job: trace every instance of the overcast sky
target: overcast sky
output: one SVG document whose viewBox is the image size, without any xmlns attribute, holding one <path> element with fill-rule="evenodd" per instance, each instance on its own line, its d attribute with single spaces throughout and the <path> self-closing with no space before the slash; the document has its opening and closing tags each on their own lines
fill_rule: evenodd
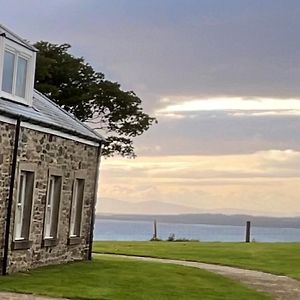
<svg viewBox="0 0 300 300">
<path fill-rule="evenodd" d="M 57 43 L 71 43 L 73 54 L 85 57 L 98 71 L 104 72 L 109 79 L 120 82 L 125 89 L 134 90 L 143 100 L 146 111 L 158 118 L 159 123 L 136 141 L 138 158 L 134 160 L 112 159 L 103 161 L 99 197 L 105 207 L 109 204 L 111 210 L 118 211 L 118 200 L 131 202 L 148 201 L 161 201 L 206 210 L 241 210 L 248 212 L 291 215 L 300 212 L 299 190 L 300 140 L 300 2 L 296 0 L 283 1 L 277 0 L 217 0 L 150 0 L 105 0 L 101 0 L 1 1 L 1 22 L 23 37 L 31 41 L 45 40 Z M 99 200 L 98 211 L 102 210 Z"/>
</svg>

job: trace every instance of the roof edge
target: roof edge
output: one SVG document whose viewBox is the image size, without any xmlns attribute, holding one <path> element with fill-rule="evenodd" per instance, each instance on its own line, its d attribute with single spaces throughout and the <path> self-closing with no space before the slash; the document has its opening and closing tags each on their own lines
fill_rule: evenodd
<svg viewBox="0 0 300 300">
<path fill-rule="evenodd" d="M 28 42 L 28 41 L 24 39 L 19 36 L 2 24 L 0 24 L 0 28 L 1 28 L 12 36 L 17 40 L 20 41 L 26 45 L 29 49 L 33 51 L 38 52 L 39 50 Z M 6 38 L 8 38 L 7 35 Z"/>
<path fill-rule="evenodd" d="M 38 95 L 44 99 L 49 102 L 56 107 L 66 115 L 71 118 L 82 126 L 84 127 L 91 132 L 96 135 L 99 139 L 99 140 L 103 141 L 107 140 L 102 135 L 95 130 L 90 127 L 83 122 L 81 121 L 76 117 L 72 114 L 68 112 L 61 107 L 49 98 L 40 92 L 38 90 L 34 89 L 34 93 L 38 94 Z"/>
<path fill-rule="evenodd" d="M 28 117 L 23 116 L 25 115 L 11 113 L 4 110 L 0 109 L 0 113 L 5 116 L 8 117 L 15 119 L 19 119 L 26 122 L 36 125 L 43 126 L 43 127 L 52 129 L 78 137 L 87 140 L 95 142 L 101 144 L 106 140 L 104 139 L 99 139 L 90 137 L 80 133 L 74 130 L 67 129 L 57 125 L 50 124 L 46 122 L 39 121 L 35 119 Z"/>
</svg>

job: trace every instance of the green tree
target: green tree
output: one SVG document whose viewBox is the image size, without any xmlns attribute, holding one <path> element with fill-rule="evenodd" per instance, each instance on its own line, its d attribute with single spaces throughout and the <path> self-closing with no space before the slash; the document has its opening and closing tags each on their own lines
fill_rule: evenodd
<svg viewBox="0 0 300 300">
<path fill-rule="evenodd" d="M 127 157 L 135 157 L 133 142 L 133 138 L 144 133 L 152 124 L 156 122 L 155 118 L 150 116 L 143 111 L 141 99 L 132 91 L 123 91 L 119 83 L 110 81 L 106 79 L 103 73 L 97 72 L 81 57 L 75 57 L 69 53 L 71 46 L 67 44 L 58 45 L 43 41 L 35 43 L 35 47 L 39 50 L 37 58 L 35 88 L 50 98 L 66 110 L 73 114 L 82 121 L 91 123 L 92 127 L 105 132 L 107 140 L 103 147 L 103 155 L 110 156 L 117 154 Z"/>
</svg>

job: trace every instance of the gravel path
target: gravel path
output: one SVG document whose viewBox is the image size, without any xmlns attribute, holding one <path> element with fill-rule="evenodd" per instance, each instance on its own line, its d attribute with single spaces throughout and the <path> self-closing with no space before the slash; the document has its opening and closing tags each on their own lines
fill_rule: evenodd
<svg viewBox="0 0 300 300">
<path fill-rule="evenodd" d="M 63 300 L 65 299 L 61 299 L 45 297 L 33 295 L 29 295 L 13 293 L 4 293 L 0 292 L 0 299 L 3 300 Z"/>
<path fill-rule="evenodd" d="M 100 256 L 105 256 L 127 258 L 138 260 L 171 264 L 193 267 L 207 270 L 230 278 L 245 284 L 259 291 L 270 294 L 276 299 L 281 300 L 300 300 L 300 281 L 284 276 L 275 275 L 263 272 L 243 269 L 238 268 L 204 263 L 167 259 L 152 258 L 146 257 L 132 256 L 120 255 L 100 254 L 96 254 Z"/>
<path fill-rule="evenodd" d="M 207 270 L 230 278 L 245 284 L 259 291 L 272 295 L 275 299 L 282 300 L 300 300 L 300 281 L 284 276 L 275 275 L 263 272 L 243 269 L 239 268 L 204 263 L 184 261 L 180 260 L 164 259 L 144 257 L 107 254 L 94 254 L 94 255 L 106 257 L 114 257 L 127 258 L 137 260 L 179 265 L 198 268 Z M 0 300 L 65 300 L 63 299 L 58 299 L 33 295 L 27 295 L 11 293 L 0 293 Z"/>
</svg>

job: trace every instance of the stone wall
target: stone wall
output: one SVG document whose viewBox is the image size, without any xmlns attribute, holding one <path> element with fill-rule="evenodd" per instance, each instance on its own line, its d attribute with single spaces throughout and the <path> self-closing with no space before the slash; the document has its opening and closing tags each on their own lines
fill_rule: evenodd
<svg viewBox="0 0 300 300">
<path fill-rule="evenodd" d="M 29 240 L 33 242 L 30 248 L 25 250 L 10 250 L 9 256 L 8 271 L 12 272 L 24 270 L 43 265 L 63 263 L 75 260 L 86 259 L 88 251 L 91 216 L 95 190 L 97 167 L 97 147 L 88 145 L 78 142 L 26 128 L 22 128 L 20 134 L 18 157 L 18 165 L 21 163 L 30 163 L 34 165 L 35 169 L 35 184 L 33 200 L 32 217 Z M 62 169 L 63 179 L 58 230 L 58 240 L 55 246 L 47 247 L 43 247 L 43 231 L 49 168 Z M 72 196 L 72 190 L 75 173 L 78 170 L 85 170 L 87 175 L 85 179 L 83 212 L 81 237 L 79 243 L 72 245 L 68 245 L 69 231 L 70 211 Z M 1 202 L 1 207 L 4 199 L 7 199 L 7 195 L 9 184 L 8 176 L 1 176 L 8 173 L 14 135 L 14 125 L 5 125 L 0 123 L 0 138 L 2 139 L 0 155 L 0 163 L 1 179 L 0 184 Z M 17 197 L 17 181 L 16 179 L 14 191 L 14 203 L 12 212 L 11 227 L 11 245 L 13 236 L 14 222 L 14 214 Z M 2 234 L 3 220 L 3 210 L 1 209 L 1 225 L 0 229 Z M 3 155 L 3 161 L 8 163 L 1 163 L 1 155 Z M 8 145 L 4 148 L 3 140 Z"/>
<path fill-rule="evenodd" d="M 0 122 L 0 175 L 1 173 L 0 180 L 0 240 L 0 272 L 2 269 L 2 263 L 4 240 L 5 226 L 6 222 L 7 210 L 6 211 L 7 206 L 7 202 L 9 190 L 12 155 L 14 143 L 15 126 L 6 123 Z"/>
</svg>

